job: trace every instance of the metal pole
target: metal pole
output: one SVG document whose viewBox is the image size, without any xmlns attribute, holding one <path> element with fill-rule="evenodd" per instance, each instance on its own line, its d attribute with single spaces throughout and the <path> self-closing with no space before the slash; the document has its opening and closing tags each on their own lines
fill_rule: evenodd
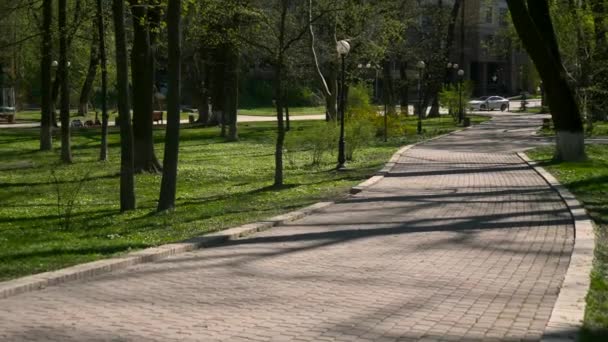
<svg viewBox="0 0 608 342">
<path fill-rule="evenodd" d="M 388 126 L 387 109 L 387 104 L 385 99 L 384 108 L 384 142 L 387 142 L 388 132 Z"/>
<path fill-rule="evenodd" d="M 422 73 L 423 73 L 422 69 L 419 70 L 418 85 L 418 115 L 417 132 L 418 134 L 422 134 L 422 101 L 421 97 L 422 92 L 421 90 L 422 84 Z"/>
<path fill-rule="evenodd" d="M 462 122 L 464 118 L 464 115 L 462 103 L 462 85 L 463 83 L 462 76 L 460 76 L 459 83 L 459 123 L 463 123 Z"/>
<path fill-rule="evenodd" d="M 345 119 L 345 55 L 342 55 L 342 70 L 341 81 L 340 104 L 340 129 L 339 148 L 338 161 L 337 170 L 344 169 L 346 160 L 345 153 L 344 129 Z"/>
</svg>

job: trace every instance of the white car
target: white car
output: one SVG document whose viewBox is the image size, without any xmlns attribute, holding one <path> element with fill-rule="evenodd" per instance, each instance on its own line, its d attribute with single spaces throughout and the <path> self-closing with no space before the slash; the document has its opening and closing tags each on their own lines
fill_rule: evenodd
<svg viewBox="0 0 608 342">
<path fill-rule="evenodd" d="M 503 111 L 507 110 L 509 106 L 509 100 L 502 97 L 496 96 L 484 96 L 469 102 L 469 107 L 473 110 L 481 111 L 486 110 L 490 111 L 496 109 Z"/>
</svg>

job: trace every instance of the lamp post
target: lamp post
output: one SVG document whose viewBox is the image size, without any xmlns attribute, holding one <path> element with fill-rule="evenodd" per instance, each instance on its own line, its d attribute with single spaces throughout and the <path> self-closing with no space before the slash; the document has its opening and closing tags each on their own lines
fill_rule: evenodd
<svg viewBox="0 0 608 342">
<path fill-rule="evenodd" d="M 460 69 L 459 69 L 457 73 L 457 74 L 459 78 L 458 82 L 459 84 L 459 122 L 463 122 L 464 118 L 464 110 L 462 100 L 462 92 L 463 82 L 464 70 Z"/>
<path fill-rule="evenodd" d="M 422 114 L 423 116 L 422 109 L 422 83 L 423 73 L 426 66 L 425 62 L 423 61 L 419 61 L 416 66 L 418 70 L 419 73 L 418 78 L 418 115 L 417 132 L 418 134 L 422 134 Z"/>
<path fill-rule="evenodd" d="M 446 66 L 447 73 L 446 74 L 446 83 L 445 81 L 446 89 L 450 84 L 450 83 L 452 67 L 453 64 L 450 62 L 448 62 Z"/>
<path fill-rule="evenodd" d="M 341 58 L 342 68 L 341 80 L 340 105 L 340 131 L 339 146 L 338 161 L 337 170 L 341 170 L 345 169 L 346 156 L 345 155 L 344 127 L 345 121 L 345 56 L 349 53 L 350 49 L 350 44 L 345 40 L 341 40 L 337 42 L 336 49 Z"/>
</svg>

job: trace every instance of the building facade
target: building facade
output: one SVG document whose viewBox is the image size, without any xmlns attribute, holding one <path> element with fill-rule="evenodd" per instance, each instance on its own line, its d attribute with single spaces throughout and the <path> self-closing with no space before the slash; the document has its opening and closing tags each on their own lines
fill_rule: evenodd
<svg viewBox="0 0 608 342">
<path fill-rule="evenodd" d="M 534 73 L 534 68 L 526 52 L 512 43 L 508 37 L 509 26 L 508 21 L 509 12 L 506 0 L 463 0 L 464 8 L 464 47 L 461 41 L 461 34 L 462 30 L 461 21 L 462 17 L 458 18 L 452 58 L 455 62 L 459 63 L 465 72 L 465 78 L 474 82 L 476 96 L 498 94 L 507 96 L 519 94 L 523 91 L 532 91 L 536 89 Z M 464 49 L 464 57 L 460 54 Z"/>
</svg>

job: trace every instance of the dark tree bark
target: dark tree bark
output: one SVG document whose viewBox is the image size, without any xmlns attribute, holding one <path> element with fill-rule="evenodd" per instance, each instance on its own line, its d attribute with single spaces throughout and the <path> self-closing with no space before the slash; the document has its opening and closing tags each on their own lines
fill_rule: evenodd
<svg viewBox="0 0 608 342">
<path fill-rule="evenodd" d="M 116 57 L 117 77 L 118 105 L 120 124 L 121 150 L 120 196 L 120 208 L 121 212 L 135 209 L 136 205 L 134 183 L 133 142 L 133 136 L 129 98 L 128 61 L 128 55 L 126 42 L 125 23 L 125 11 L 124 0 L 113 0 L 113 14 L 115 30 Z"/>
<path fill-rule="evenodd" d="M 65 163 L 72 163 L 70 121 L 70 97 L 67 52 L 68 48 L 67 31 L 67 0 L 59 0 L 58 22 L 60 33 L 60 47 L 59 72 L 61 75 L 61 84 L 60 88 L 61 98 L 60 114 L 61 126 L 61 160 Z"/>
<path fill-rule="evenodd" d="M 577 161 L 585 158 L 585 153 L 582 118 L 573 92 L 567 80 L 566 71 L 562 65 L 558 47 L 549 12 L 547 0 L 528 0 L 527 4 L 522 0 L 506 0 L 512 15 L 514 25 L 523 44 L 533 61 L 542 79 L 546 91 L 557 136 L 556 143 L 556 159 L 568 161 Z"/>
<path fill-rule="evenodd" d="M 289 106 L 286 102 L 285 107 L 285 120 L 286 125 L 285 128 L 286 132 L 289 132 L 290 130 L 290 117 L 289 110 Z"/>
<path fill-rule="evenodd" d="M 104 9 L 102 0 L 97 0 L 97 6 L 98 33 L 99 43 L 99 55 L 101 67 L 101 99 L 102 123 L 101 136 L 100 161 L 108 161 L 108 122 L 107 97 L 107 57 L 105 41 L 105 32 Z"/>
<path fill-rule="evenodd" d="M 224 53 L 225 49 L 221 48 L 212 52 L 211 55 L 212 60 L 210 64 L 211 82 L 210 87 L 210 91 L 212 107 L 212 114 L 208 124 L 212 125 L 224 125 L 225 99 L 226 96 L 225 91 L 225 80 L 224 76 L 225 66 L 225 55 Z M 226 136 L 224 131 L 224 135 L 220 136 Z"/>
<path fill-rule="evenodd" d="M 169 54 L 168 67 L 169 85 L 167 107 L 167 126 L 165 152 L 163 163 L 164 170 L 161 185 L 160 197 L 157 210 L 160 212 L 172 209 L 175 207 L 179 145 L 179 132 L 180 118 L 181 78 L 181 0 L 169 0 L 167 11 L 168 47 Z"/>
<path fill-rule="evenodd" d="M 40 137 L 40 150 L 45 151 L 52 150 L 52 120 L 54 107 L 52 104 L 52 90 L 51 86 L 52 80 L 51 72 L 52 64 L 52 32 L 53 10 L 53 0 L 43 0 L 43 33 L 42 42 L 41 75 L 42 110 Z"/>
<path fill-rule="evenodd" d="M 88 68 L 87 73 L 81 92 L 79 100 L 78 115 L 83 116 L 87 115 L 89 111 L 89 101 L 93 87 L 100 59 L 99 54 L 99 48 L 97 39 L 94 39 L 91 46 L 90 53 L 89 67 Z"/>
<path fill-rule="evenodd" d="M 152 11 L 148 11 L 148 4 L 135 0 L 130 0 L 133 19 L 133 45 L 131 53 L 133 112 L 133 128 L 135 159 L 134 164 L 135 173 L 149 172 L 156 173 L 162 169 L 155 153 L 153 135 L 153 123 L 154 75 L 155 70 L 151 42 L 151 17 Z"/>
<path fill-rule="evenodd" d="M 592 54 L 592 65 L 594 66 L 595 72 L 589 81 L 597 88 L 605 90 L 608 89 L 608 44 L 607 29 L 608 5 L 605 0 L 589 0 L 588 3 L 593 14 L 594 26 L 594 36 L 595 48 Z M 591 117 L 592 121 L 608 120 L 608 113 L 605 111 L 608 104 L 608 94 L 594 89 L 591 93 L 590 98 L 590 103 Z"/>
<path fill-rule="evenodd" d="M 277 137 L 275 149 L 275 168 L 274 187 L 280 188 L 284 185 L 283 164 L 283 150 L 285 138 L 284 115 L 283 111 L 284 107 L 284 96 L 283 81 L 285 50 L 285 42 L 286 20 L 288 8 L 288 0 L 281 0 L 280 3 L 281 7 L 281 11 L 278 31 L 279 35 L 277 54 L 275 57 L 275 71 L 274 82 L 275 100 L 277 123 Z"/>
<path fill-rule="evenodd" d="M 400 79 L 399 86 L 400 100 L 401 110 L 401 114 L 409 115 L 409 81 L 407 75 L 407 61 L 401 61 L 399 65 Z"/>
<path fill-rule="evenodd" d="M 239 71 L 240 57 L 236 46 L 232 45 L 226 48 L 225 87 L 225 100 L 224 111 L 226 120 L 225 121 L 228 131 L 227 140 L 232 141 L 238 140 L 237 120 L 238 106 Z"/>
</svg>

